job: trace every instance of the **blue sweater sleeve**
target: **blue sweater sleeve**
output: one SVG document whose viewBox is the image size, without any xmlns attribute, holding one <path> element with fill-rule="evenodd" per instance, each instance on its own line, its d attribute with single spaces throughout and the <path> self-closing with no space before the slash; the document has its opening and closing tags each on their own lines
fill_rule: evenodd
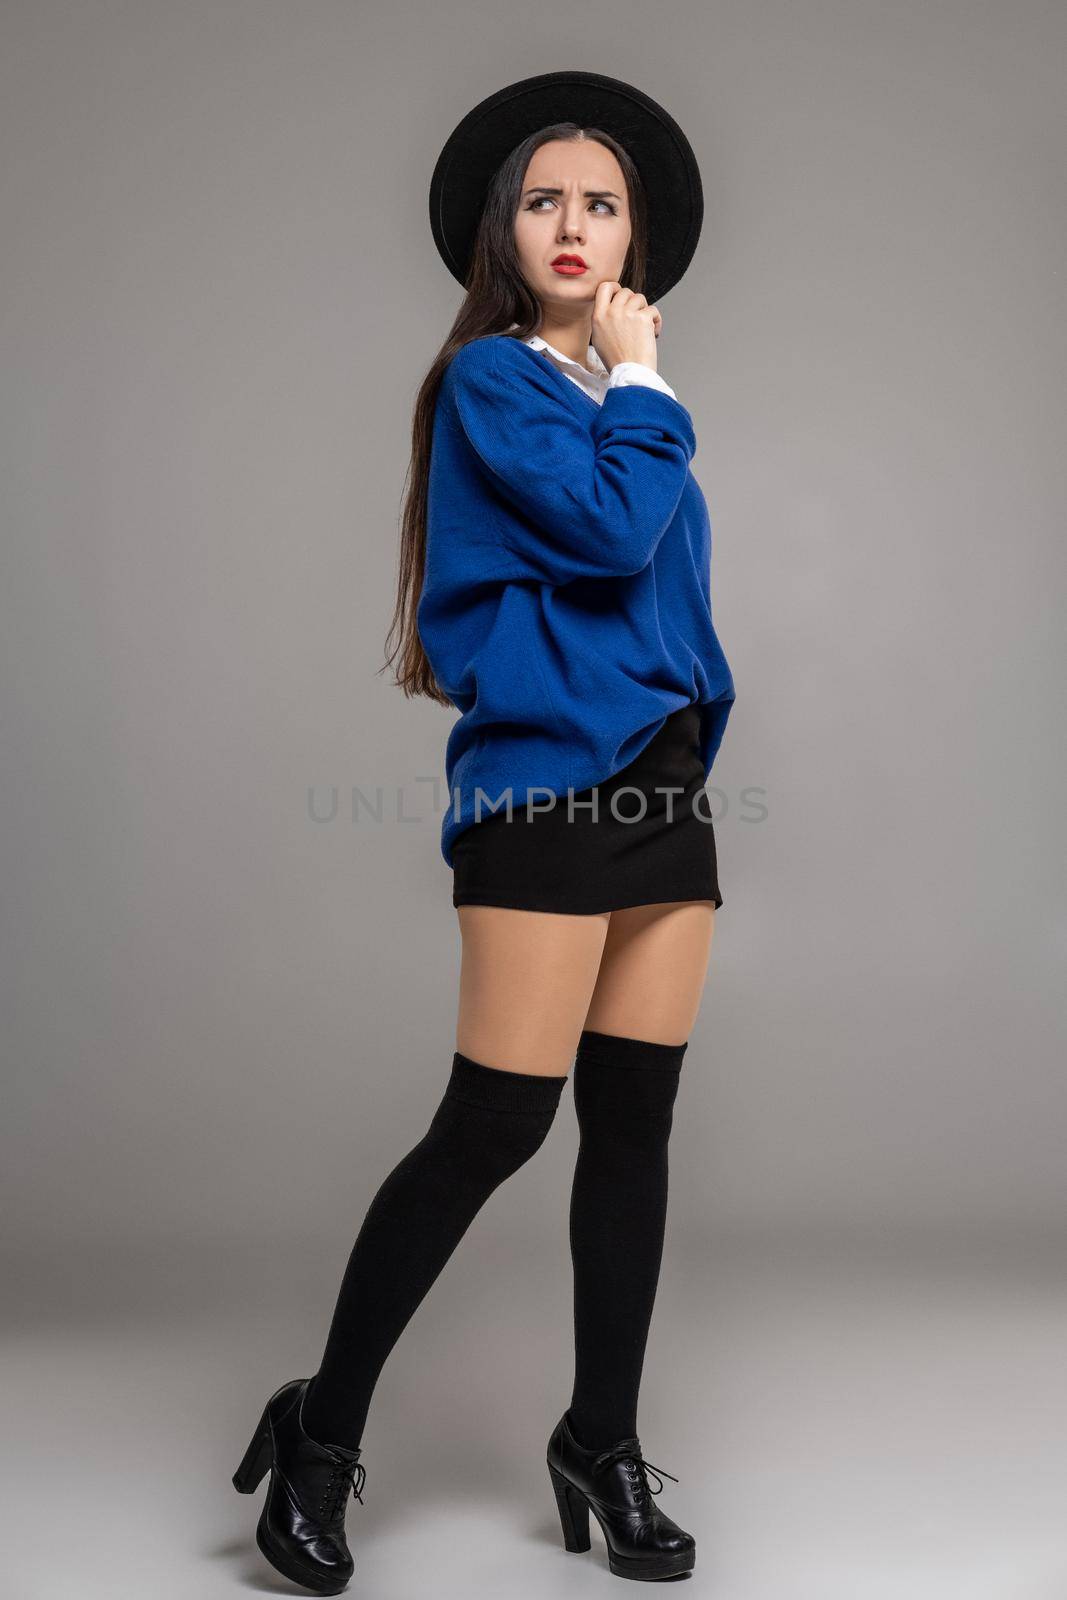
<svg viewBox="0 0 1067 1600">
<path fill-rule="evenodd" d="M 674 398 L 646 384 L 610 387 L 590 423 L 583 420 L 558 392 L 558 377 L 511 338 L 495 336 L 470 341 L 450 361 L 445 381 L 459 424 L 491 483 L 513 513 L 498 520 L 502 542 L 532 576 L 555 585 L 586 577 L 616 577 L 637 573 L 648 565 L 678 506 L 696 445 L 690 413 Z"/>
</svg>

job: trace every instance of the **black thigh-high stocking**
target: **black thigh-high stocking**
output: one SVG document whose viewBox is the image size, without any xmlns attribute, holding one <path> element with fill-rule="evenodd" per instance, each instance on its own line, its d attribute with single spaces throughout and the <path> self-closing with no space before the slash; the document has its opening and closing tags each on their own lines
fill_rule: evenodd
<svg viewBox="0 0 1067 1600">
<path fill-rule="evenodd" d="M 575 1437 L 584 1448 L 599 1449 L 637 1433 L 638 1392 L 662 1259 L 668 1195 L 668 1143 L 686 1043 L 674 1045 L 584 1030 L 580 1038 L 573 1077 L 580 1141 L 570 1204 L 570 1239 L 574 1279 L 575 1379 L 568 1415 Z"/>
<path fill-rule="evenodd" d="M 344 1273 L 322 1360 L 308 1389 L 301 1418 L 309 1435 L 319 1443 L 359 1447 L 375 1382 L 396 1341 L 489 1195 L 535 1153 L 549 1132 L 567 1076 L 527 1074 L 489 1067 L 456 1051 L 447 1088 L 424 1137 L 387 1176 L 367 1211 Z"/>
</svg>

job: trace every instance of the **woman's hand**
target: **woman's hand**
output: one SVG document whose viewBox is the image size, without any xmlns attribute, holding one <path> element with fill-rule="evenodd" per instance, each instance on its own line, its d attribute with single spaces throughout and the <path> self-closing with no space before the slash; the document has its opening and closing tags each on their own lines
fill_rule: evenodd
<svg viewBox="0 0 1067 1600">
<path fill-rule="evenodd" d="M 662 318 L 657 308 L 650 305 L 644 295 L 625 288 L 618 282 L 606 280 L 598 285 L 595 295 L 591 329 L 591 342 L 600 358 L 609 370 L 622 361 L 636 361 L 656 370 L 656 343 L 662 324 Z"/>
</svg>

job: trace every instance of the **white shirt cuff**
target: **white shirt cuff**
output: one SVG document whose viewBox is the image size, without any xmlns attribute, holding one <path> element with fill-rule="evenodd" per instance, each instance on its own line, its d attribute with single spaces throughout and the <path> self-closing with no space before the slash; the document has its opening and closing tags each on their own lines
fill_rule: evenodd
<svg viewBox="0 0 1067 1600">
<path fill-rule="evenodd" d="M 655 388 L 677 400 L 677 396 L 674 391 L 662 378 L 656 370 L 642 363 L 631 361 L 625 361 L 616 364 L 611 370 L 608 380 L 608 387 L 633 384 L 640 384 Z"/>
</svg>

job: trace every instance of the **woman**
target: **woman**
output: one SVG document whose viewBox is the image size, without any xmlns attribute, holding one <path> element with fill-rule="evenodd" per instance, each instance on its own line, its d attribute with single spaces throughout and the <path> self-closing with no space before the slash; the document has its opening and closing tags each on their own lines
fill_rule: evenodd
<svg viewBox="0 0 1067 1600">
<path fill-rule="evenodd" d="M 662 313 L 636 285 L 669 289 L 692 259 L 702 213 L 693 151 L 667 113 L 633 87 L 590 73 L 556 73 L 510 86 L 473 110 L 444 146 L 430 194 L 436 244 L 468 295 L 418 398 L 400 567 L 401 686 L 461 710 L 445 749 L 450 801 L 440 834 L 462 936 L 459 1015 L 450 1079 L 425 1135 L 388 1175 L 370 1206 L 352 1251 L 317 1374 L 285 1385 L 269 1400 L 234 1482 L 248 1493 L 272 1470 L 256 1539 L 282 1573 L 319 1593 L 339 1593 L 354 1570 L 343 1527 L 349 1492 L 362 1490 L 361 1440 L 374 1384 L 398 1337 L 487 1198 L 544 1143 L 573 1060 L 581 1139 L 570 1204 L 576 1366 L 570 1403 L 550 1436 L 546 1455 L 567 1551 L 588 1551 L 590 1508 L 603 1529 L 612 1573 L 647 1580 L 692 1571 L 696 1541 L 656 1506 L 637 1431 L 637 1397 L 665 1235 L 668 1140 L 683 1058 L 698 1009 L 720 896 L 705 784 L 735 693 L 711 620 L 707 506 L 688 466 L 695 448 L 691 417 L 655 368 Z"/>
</svg>

